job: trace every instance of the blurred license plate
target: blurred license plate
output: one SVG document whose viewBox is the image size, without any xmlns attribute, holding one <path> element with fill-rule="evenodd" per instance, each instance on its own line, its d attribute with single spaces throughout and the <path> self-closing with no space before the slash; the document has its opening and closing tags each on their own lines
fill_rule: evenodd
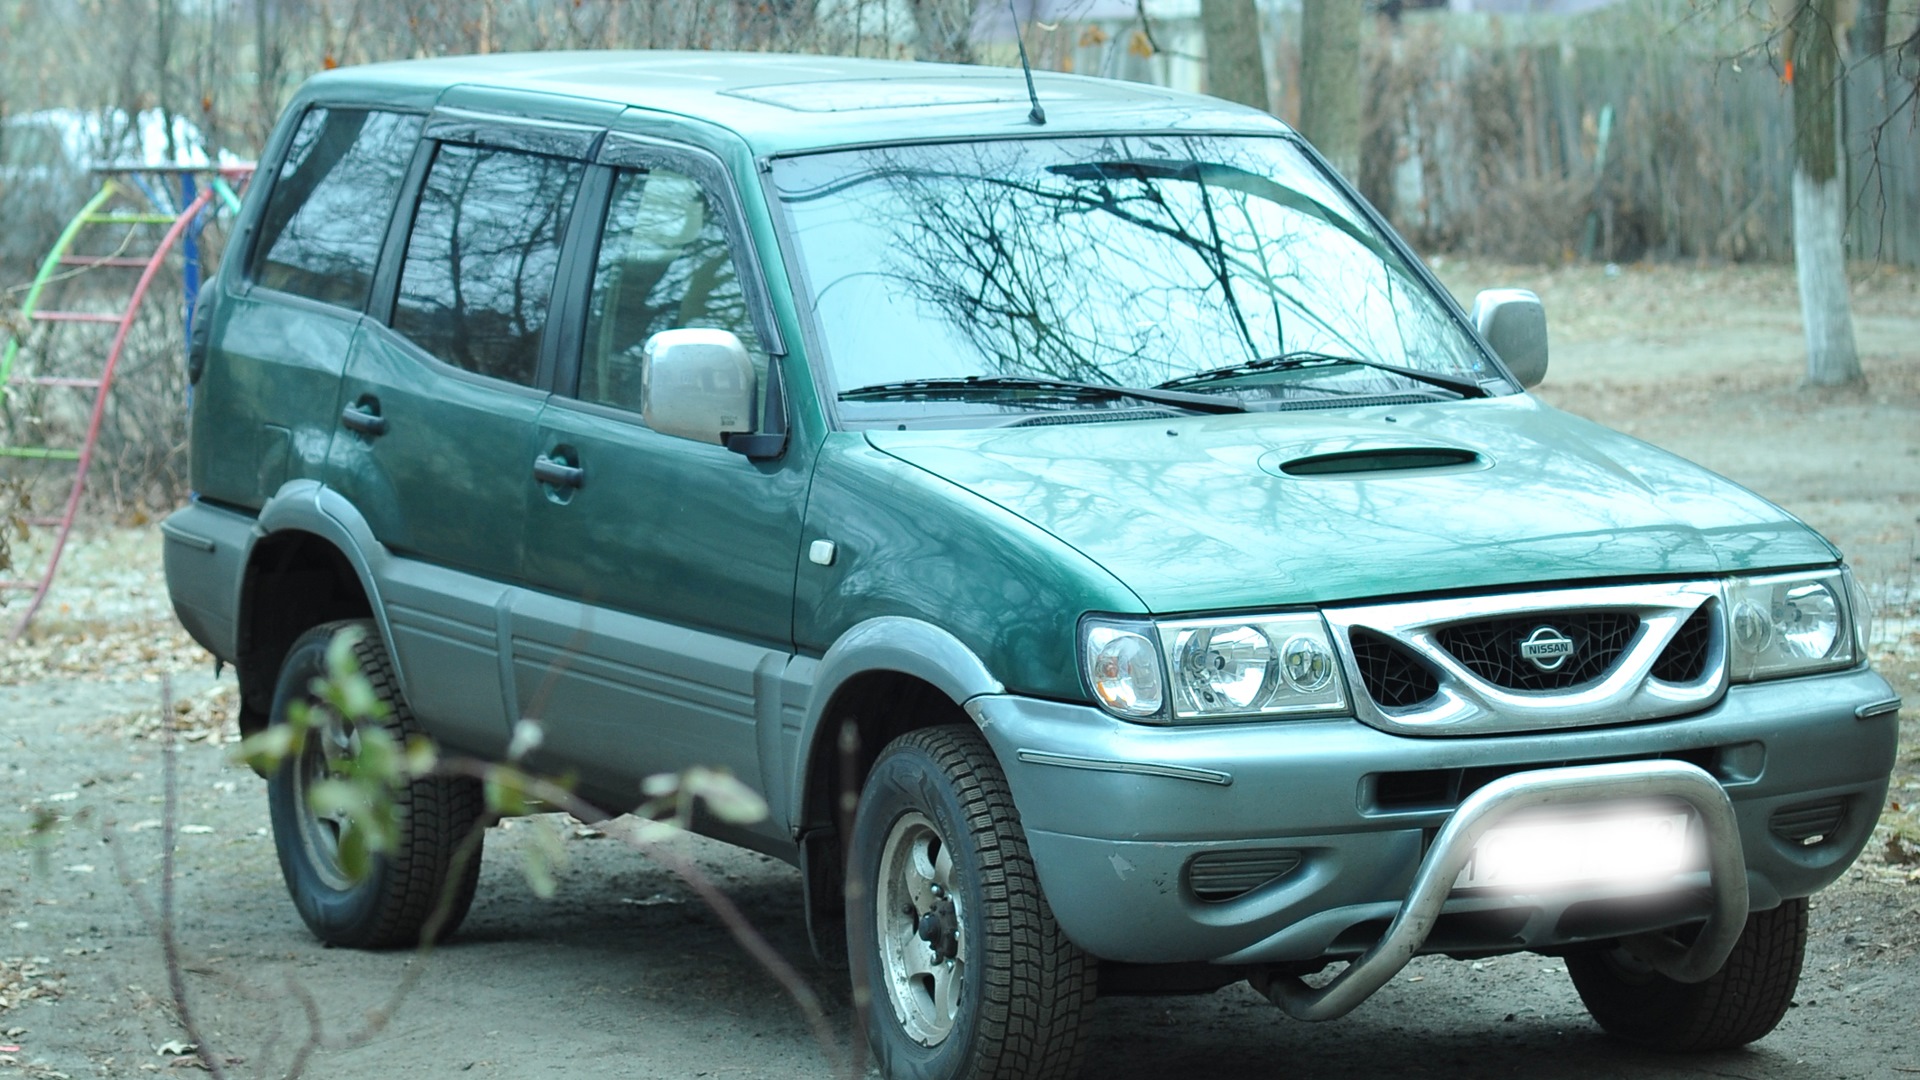
<svg viewBox="0 0 1920 1080">
<path fill-rule="evenodd" d="M 1633 814 L 1568 820 L 1538 820 L 1497 826 L 1482 836 L 1456 882 L 1456 888 L 1520 887 L 1527 888 L 1601 882 L 1620 883 L 1656 880 L 1690 868 L 1687 812 Z"/>
</svg>

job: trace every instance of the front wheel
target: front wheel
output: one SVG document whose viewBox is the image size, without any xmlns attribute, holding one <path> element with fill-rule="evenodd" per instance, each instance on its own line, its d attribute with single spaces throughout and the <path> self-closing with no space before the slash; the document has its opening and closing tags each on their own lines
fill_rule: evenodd
<svg viewBox="0 0 1920 1080">
<path fill-rule="evenodd" d="M 1668 1051 L 1712 1051 L 1742 1046 L 1768 1034 L 1786 1014 L 1800 977 L 1807 931 L 1807 900 L 1789 900 L 1774 909 L 1750 913 L 1741 937 L 1721 970 L 1703 982 L 1688 985 L 1663 976 L 1639 961 L 1625 945 L 1594 945 L 1566 954 L 1567 969 L 1590 1014 L 1610 1036 Z"/>
<path fill-rule="evenodd" d="M 917 730 L 894 741 L 880 754 L 861 795 L 853 828 L 847 903 L 850 959 L 856 995 L 881 1072 L 891 1080 L 1067 1080 L 1079 1071 L 1097 985 L 1097 964 L 1064 937 L 1042 895 L 1003 771 L 983 738 L 971 728 L 954 726 Z"/>
</svg>

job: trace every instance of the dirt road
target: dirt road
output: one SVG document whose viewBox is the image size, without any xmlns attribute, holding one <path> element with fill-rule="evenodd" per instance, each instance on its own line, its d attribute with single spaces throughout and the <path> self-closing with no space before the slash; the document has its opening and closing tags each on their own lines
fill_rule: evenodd
<svg viewBox="0 0 1920 1080">
<path fill-rule="evenodd" d="M 837 1077 L 850 1039 L 842 982 L 809 962 L 794 871 L 770 860 L 691 840 L 687 851 L 824 995 L 834 1046 L 822 1049 L 796 1005 L 730 942 L 718 919 L 667 874 L 606 839 L 564 823 L 569 863 L 551 900 L 535 899 L 520 876 L 520 853 L 540 818 L 493 831 L 479 901 L 458 940 L 428 957 L 325 950 L 307 934 L 283 893 L 258 779 L 227 761 L 232 683 L 172 627 L 159 580 L 155 533 L 149 528 L 103 530 L 78 549 L 34 641 L 0 652 L 0 1078 L 135 1077 L 184 1069 L 160 944 L 143 909 L 157 904 L 165 755 L 157 738 L 162 675 L 180 706 L 177 919 L 185 982 L 203 1032 L 239 1076 L 279 1077 L 312 1030 L 325 1038 L 306 1075 L 351 1080 L 457 1077 Z M 1680 451 L 1777 499 L 1843 543 L 1881 602 L 1876 662 L 1909 699 L 1897 788 L 1866 859 L 1815 901 L 1813 938 L 1796 1006 L 1775 1034 L 1744 1052 L 1674 1060 L 1608 1042 L 1587 1019 L 1558 960 L 1524 955 L 1472 964 L 1423 959 L 1348 1019 L 1318 1026 L 1288 1021 L 1244 986 L 1206 997 L 1102 1000 L 1087 1077 L 1114 1080 L 1281 1075 L 1856 1078 L 1920 1077 L 1920 869 L 1887 858 L 1890 836 L 1920 837 L 1920 628 L 1914 620 L 1914 546 L 1920 503 L 1920 275 L 1874 275 L 1855 290 L 1871 385 L 1865 393 L 1801 394 L 1790 270 L 1540 270 L 1444 265 L 1456 290 L 1511 283 L 1540 289 L 1557 331 L 1547 399 Z M 410 974 L 418 977 L 379 1034 L 357 1043 L 352 1035 Z M 30 824 L 42 812 L 59 819 L 43 844 L 31 842 Z"/>
</svg>

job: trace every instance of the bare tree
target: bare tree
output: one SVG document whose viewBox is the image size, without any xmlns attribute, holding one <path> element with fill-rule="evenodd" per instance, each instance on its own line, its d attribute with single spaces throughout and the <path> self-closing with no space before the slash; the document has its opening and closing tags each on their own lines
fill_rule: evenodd
<svg viewBox="0 0 1920 1080">
<path fill-rule="evenodd" d="M 1838 386 L 1863 380 L 1853 331 L 1843 246 L 1846 223 L 1846 186 L 1839 174 L 1836 123 L 1841 72 L 1835 15 L 1839 0 L 1800 0 L 1788 33 L 1795 136 L 1795 168 L 1792 185 L 1795 260 L 1808 356 L 1807 383 L 1813 386 Z"/>
<path fill-rule="evenodd" d="M 1358 177 L 1361 137 L 1360 83 L 1361 77 L 1360 42 L 1363 0 L 1303 0 L 1301 42 L 1301 113 L 1298 128 L 1342 174 L 1353 179 Z"/>
<path fill-rule="evenodd" d="M 973 58 L 969 38 L 974 6 L 969 0 L 909 0 L 919 40 L 917 58 L 924 60 L 963 63 L 971 62 Z"/>
<path fill-rule="evenodd" d="M 1270 109 L 1260 38 L 1260 17 L 1254 0 L 1201 0 L 1201 18 L 1205 47 L 1208 90 L 1213 95 L 1264 110 Z"/>
<path fill-rule="evenodd" d="M 1865 57 L 1879 55 L 1886 48 L 1889 10 L 1889 0 L 1859 0 L 1850 41 L 1851 52 L 1854 57 Z"/>
</svg>

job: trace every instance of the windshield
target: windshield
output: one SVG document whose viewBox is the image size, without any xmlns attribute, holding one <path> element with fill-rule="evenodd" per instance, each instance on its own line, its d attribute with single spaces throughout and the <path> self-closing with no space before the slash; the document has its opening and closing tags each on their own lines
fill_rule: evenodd
<svg viewBox="0 0 1920 1080">
<path fill-rule="evenodd" d="M 1450 398 L 1499 374 L 1434 293 L 1292 142 L 1280 138 L 1156 135 L 883 147 L 777 159 L 771 175 L 796 245 L 807 305 L 819 329 L 842 419 L 854 423 L 981 415 L 1003 423 L 1007 412 L 1076 408 L 1139 409 L 1143 403 L 1108 395 L 1023 394 L 1018 379 L 1045 379 L 1141 388 L 1172 384 L 1193 392 L 1238 396 L 1251 407 L 1290 407 L 1392 397 Z M 1425 381 L 1382 369 L 1382 365 L 1444 377 Z"/>
</svg>

